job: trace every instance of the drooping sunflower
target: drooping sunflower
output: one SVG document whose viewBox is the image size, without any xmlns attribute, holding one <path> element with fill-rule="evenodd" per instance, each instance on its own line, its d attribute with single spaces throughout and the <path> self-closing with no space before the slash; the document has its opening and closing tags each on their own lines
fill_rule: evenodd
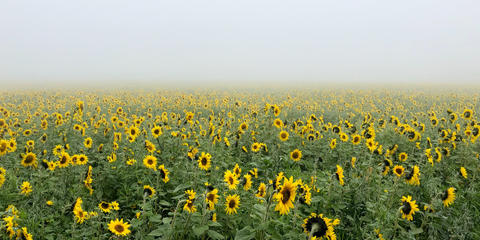
<svg viewBox="0 0 480 240">
<path fill-rule="evenodd" d="M 448 207 L 454 202 L 455 198 L 455 188 L 451 187 L 447 189 L 442 196 L 442 201 L 445 207 Z"/>
<path fill-rule="evenodd" d="M 185 204 L 183 208 L 185 210 L 191 213 L 195 213 L 197 210 L 195 205 L 194 204 L 194 200 L 196 199 L 187 199 Z"/>
<path fill-rule="evenodd" d="M 402 217 L 403 219 L 407 219 L 408 221 L 412 221 L 413 219 L 413 215 L 417 212 L 419 211 L 418 205 L 417 205 L 415 200 L 412 200 L 412 198 L 409 194 L 407 197 L 403 196 L 402 197 L 401 202 L 402 200 L 400 211 L 402 213 Z"/>
<path fill-rule="evenodd" d="M 101 202 L 100 202 L 98 206 L 102 212 L 107 213 L 111 212 L 112 207 L 110 203 L 103 201 Z"/>
<path fill-rule="evenodd" d="M 356 164 L 357 158 L 356 157 L 352 157 L 351 162 L 352 168 L 355 168 L 356 167 L 355 162 Z"/>
<path fill-rule="evenodd" d="M 274 194 L 273 198 L 277 201 L 277 205 L 275 207 L 275 211 L 279 211 L 280 215 L 288 214 L 290 210 L 290 209 L 294 207 L 293 203 L 295 199 L 298 182 L 294 182 L 292 177 L 290 177 L 290 179 L 285 178 L 284 180 L 284 184 L 280 187 L 278 192 Z"/>
<path fill-rule="evenodd" d="M 124 236 L 128 235 L 131 231 L 129 230 L 130 224 L 127 222 L 123 222 L 123 219 L 119 220 L 118 219 L 113 220 L 112 219 L 108 225 L 109 230 L 113 233 L 118 236 Z"/>
<path fill-rule="evenodd" d="M 237 178 L 241 176 L 240 175 L 242 170 L 239 166 L 240 165 L 236 164 L 233 170 L 233 172 Z"/>
<path fill-rule="evenodd" d="M 144 166 L 155 171 L 157 170 L 157 158 L 155 156 L 151 155 L 147 155 L 143 160 L 143 164 L 146 165 Z"/>
<path fill-rule="evenodd" d="M 92 138 L 89 137 L 84 140 L 84 146 L 87 148 L 91 148 L 92 146 L 92 142 L 93 144 Z"/>
<path fill-rule="evenodd" d="M 386 176 L 390 170 L 390 168 L 393 164 L 391 160 L 389 159 L 385 159 L 384 162 L 384 166 L 382 171 L 382 175 Z"/>
<path fill-rule="evenodd" d="M 464 177 L 466 180 L 468 178 L 468 174 L 465 168 L 466 167 L 461 167 L 460 170 L 460 172 L 463 178 Z"/>
<path fill-rule="evenodd" d="M 245 174 L 243 179 L 242 181 L 242 185 L 244 190 L 247 191 L 251 188 L 252 184 L 252 182 L 251 178 L 252 178 L 250 174 Z"/>
<path fill-rule="evenodd" d="M 152 141 L 146 140 L 145 141 L 145 149 L 150 153 L 151 153 L 155 152 L 156 148 L 154 144 L 155 143 L 150 142 Z"/>
<path fill-rule="evenodd" d="M 302 152 L 298 149 L 294 149 L 291 153 L 290 151 L 290 157 L 293 161 L 297 162 L 300 161 L 300 160 L 302 156 Z"/>
<path fill-rule="evenodd" d="M 205 199 L 205 200 L 209 207 L 209 210 L 213 210 L 214 209 L 214 205 L 217 204 L 219 197 L 218 193 L 218 189 L 214 188 L 216 189 L 210 190 L 212 191 L 207 192 Z"/>
<path fill-rule="evenodd" d="M 228 195 L 225 202 L 225 209 L 226 213 L 230 215 L 235 213 L 236 215 L 240 202 L 240 196 L 236 194 L 232 195 Z"/>
<path fill-rule="evenodd" d="M 229 170 L 225 170 L 227 171 L 224 174 L 224 181 L 227 183 L 230 190 L 238 188 L 237 187 L 237 185 L 239 182 L 236 175 Z"/>
<path fill-rule="evenodd" d="M 36 154 L 35 154 L 31 152 L 27 152 L 23 157 L 22 162 L 21 160 L 21 165 L 25 167 L 34 166 L 32 167 L 37 167 L 37 158 Z"/>
<path fill-rule="evenodd" d="M 165 168 L 164 164 L 163 164 L 159 166 L 158 169 L 161 177 L 164 182 L 165 183 L 166 183 L 170 180 L 168 176 L 169 175 L 169 171 Z"/>
<path fill-rule="evenodd" d="M 145 196 L 147 196 L 151 198 L 155 195 L 156 191 L 154 188 L 149 185 L 144 185 L 143 188 L 143 193 L 147 195 Z"/>
<path fill-rule="evenodd" d="M 199 168 L 204 170 L 207 171 L 211 166 L 211 155 L 208 153 L 202 152 L 198 160 L 197 159 Z"/>
<path fill-rule="evenodd" d="M 404 173 L 404 167 L 400 165 L 395 165 L 395 167 L 393 169 L 394 174 L 398 177 L 401 177 Z"/>
<path fill-rule="evenodd" d="M 28 196 L 33 190 L 31 185 L 28 181 L 24 181 L 21 186 L 20 188 L 21 192 L 21 194 L 26 195 L 24 196 Z"/>
<path fill-rule="evenodd" d="M 416 165 L 415 165 L 405 177 L 406 182 L 411 185 L 420 185 L 420 180 L 419 175 L 420 177 L 420 171 L 418 166 Z"/>
<path fill-rule="evenodd" d="M 287 141 L 289 137 L 289 133 L 287 131 L 283 130 L 279 133 L 279 139 L 282 141 Z"/>
<path fill-rule="evenodd" d="M 259 187 L 258 188 L 257 193 L 254 195 L 257 197 L 264 198 L 266 195 L 266 187 L 265 183 L 260 183 Z"/>
<path fill-rule="evenodd" d="M 309 235 L 310 239 L 327 240 L 336 240 L 336 235 L 334 231 L 334 227 L 340 223 L 340 220 L 338 219 L 333 220 L 326 217 L 321 214 L 311 213 L 311 215 L 305 219 L 302 225 L 306 234 Z"/>
<path fill-rule="evenodd" d="M 335 138 L 331 140 L 329 146 L 332 150 L 333 149 L 336 147 L 336 143 L 337 143 Z"/>
<path fill-rule="evenodd" d="M 408 154 L 404 152 L 403 152 L 401 153 L 400 153 L 398 157 L 399 161 L 405 162 L 407 160 L 408 156 Z"/>
<path fill-rule="evenodd" d="M 311 205 L 311 190 L 308 184 L 301 184 L 301 189 L 300 194 L 301 192 L 300 202 L 303 204 Z"/>
<path fill-rule="evenodd" d="M 8 149 L 8 142 L 6 140 L 2 139 L 0 139 L 0 156 L 1 156 L 7 153 Z"/>
<path fill-rule="evenodd" d="M 341 185 L 343 186 L 344 184 L 344 178 L 343 169 L 340 165 L 336 165 L 337 170 L 336 171 L 336 177 L 340 184 Z"/>
</svg>

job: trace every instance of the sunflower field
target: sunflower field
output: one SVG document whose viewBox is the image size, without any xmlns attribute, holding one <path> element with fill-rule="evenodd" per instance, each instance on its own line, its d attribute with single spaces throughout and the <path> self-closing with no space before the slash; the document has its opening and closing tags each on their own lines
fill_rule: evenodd
<svg viewBox="0 0 480 240">
<path fill-rule="evenodd" d="M 472 90 L 332 89 L 328 90 L 242 90 L 82 91 L 29 91 L 3 92 L 0 96 L 0 239 L 315 239 L 480 239 L 480 124 L 479 120 L 480 94 Z"/>
</svg>

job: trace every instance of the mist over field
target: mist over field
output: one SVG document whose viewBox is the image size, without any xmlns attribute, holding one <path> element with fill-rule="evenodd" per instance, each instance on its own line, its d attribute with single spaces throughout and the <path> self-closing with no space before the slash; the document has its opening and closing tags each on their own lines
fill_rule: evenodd
<svg viewBox="0 0 480 240">
<path fill-rule="evenodd" d="M 149 88 L 246 87 L 312 87 L 321 88 L 326 85 L 387 86 L 430 85 L 478 86 L 480 79 L 480 46 L 480 3 L 476 1 L 415 1 L 397 2 L 372 0 L 348 2 L 308 1 L 174 1 L 144 1 L 135 4 L 129 1 L 20 1 L 9 0 L 0 2 L 0 30 L 3 36 L 0 40 L 0 80 L 2 87 L 11 89 L 66 88 L 88 87 L 93 88 Z"/>
</svg>

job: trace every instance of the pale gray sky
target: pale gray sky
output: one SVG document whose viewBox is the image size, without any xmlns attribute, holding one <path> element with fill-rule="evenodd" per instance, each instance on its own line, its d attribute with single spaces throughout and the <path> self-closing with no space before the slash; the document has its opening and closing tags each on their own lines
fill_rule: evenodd
<svg viewBox="0 0 480 240">
<path fill-rule="evenodd" d="M 66 1 L 38 0 L 2 0 L 0 5 L 0 81 L 3 86 L 57 86 L 85 84 L 91 86 L 98 84 L 107 85 L 116 82 L 122 86 L 169 85 L 216 83 L 237 85 L 276 82 L 294 84 L 300 83 L 377 82 L 385 83 L 398 82 L 414 83 L 441 82 L 453 82 L 466 85 L 480 82 L 480 1 L 450 1 L 436 0 L 414 1 L 361 0 L 349 1 L 328 1 L 236 0 L 149 1 L 97 0 Z"/>
</svg>

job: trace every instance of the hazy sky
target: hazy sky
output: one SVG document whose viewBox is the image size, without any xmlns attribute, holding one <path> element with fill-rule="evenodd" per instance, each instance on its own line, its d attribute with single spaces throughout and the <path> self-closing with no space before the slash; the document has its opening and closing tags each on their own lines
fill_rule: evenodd
<svg viewBox="0 0 480 240">
<path fill-rule="evenodd" d="M 339 1 L 225 0 L 160 1 L 82 0 L 74 1 L 28 0 L 1 0 L 0 5 L 0 81 L 3 86 L 57 86 L 85 84 L 91 86 L 117 83 L 121 86 L 170 85 L 214 83 L 239 85 L 259 83 L 268 84 L 276 82 L 294 84 L 304 83 L 389 82 L 422 83 L 431 82 L 480 83 L 480 1 L 448 1 L 436 0 L 414 1 L 361 0 Z"/>
</svg>

